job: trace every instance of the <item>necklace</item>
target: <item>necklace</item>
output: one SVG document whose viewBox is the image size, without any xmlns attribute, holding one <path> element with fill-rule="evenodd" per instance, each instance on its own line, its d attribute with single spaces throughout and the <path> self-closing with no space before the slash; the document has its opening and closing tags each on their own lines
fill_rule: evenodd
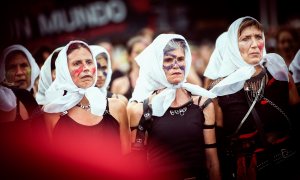
<svg viewBox="0 0 300 180">
<path fill-rule="evenodd" d="M 172 116 L 177 115 L 184 116 L 184 115 L 188 108 L 188 106 L 190 106 L 193 101 L 192 99 L 188 101 L 188 102 L 181 106 L 181 108 L 171 109 L 169 111 Z"/>
<path fill-rule="evenodd" d="M 253 101 L 258 94 L 260 96 L 258 100 L 260 100 L 262 97 L 264 93 L 264 89 L 266 84 L 266 70 L 264 67 L 263 69 L 258 75 L 253 77 L 245 82 L 244 86 L 244 90 L 247 97 L 250 101 L 250 102 L 254 102 Z M 261 92 L 259 92 L 259 90 L 261 87 Z M 263 84 L 262 82 L 263 80 Z"/>
<path fill-rule="evenodd" d="M 89 110 L 90 108 L 90 104 L 86 106 L 85 106 L 81 104 L 77 104 L 76 106 L 81 108 L 85 110 Z"/>
</svg>

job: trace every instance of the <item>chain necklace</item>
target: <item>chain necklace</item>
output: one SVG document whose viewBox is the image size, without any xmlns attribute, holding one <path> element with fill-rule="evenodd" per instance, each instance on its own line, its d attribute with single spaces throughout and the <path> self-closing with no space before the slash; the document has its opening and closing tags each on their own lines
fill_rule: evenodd
<svg viewBox="0 0 300 180">
<path fill-rule="evenodd" d="M 76 106 L 81 108 L 85 110 L 89 110 L 90 108 L 90 104 L 85 106 L 86 105 L 78 104 Z"/>
<path fill-rule="evenodd" d="M 253 77 L 245 82 L 244 86 L 244 90 L 247 97 L 250 101 L 251 102 L 253 102 L 257 95 L 258 96 L 259 94 L 258 102 L 261 99 L 264 93 L 264 91 L 266 83 L 267 77 L 266 79 L 267 73 L 266 75 L 266 70 L 264 67 L 261 72 L 256 76 Z M 259 91 L 260 87 L 261 89 L 260 94 Z M 259 86 L 263 85 L 262 86 L 262 87 Z"/>
</svg>

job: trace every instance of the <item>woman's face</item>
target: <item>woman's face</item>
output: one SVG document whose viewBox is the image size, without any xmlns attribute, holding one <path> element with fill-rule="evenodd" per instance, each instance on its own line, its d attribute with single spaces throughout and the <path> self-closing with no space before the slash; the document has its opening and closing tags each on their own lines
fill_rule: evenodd
<svg viewBox="0 0 300 180">
<path fill-rule="evenodd" d="M 186 64 L 185 60 L 185 56 L 184 52 L 182 48 L 179 48 L 172 51 L 167 52 L 164 56 L 163 63 L 163 68 L 167 79 L 169 83 L 173 84 L 177 84 L 183 81 L 185 73 L 185 68 Z"/>
<path fill-rule="evenodd" d="M 243 30 L 238 38 L 238 45 L 240 53 L 245 62 L 249 64 L 254 65 L 260 62 L 261 58 L 262 60 L 263 50 L 264 46 L 265 46 L 263 38 L 263 32 L 255 27 L 256 26 L 250 26 L 248 27 L 247 27 Z"/>
<path fill-rule="evenodd" d="M 84 89 L 92 86 L 95 80 L 95 76 L 96 66 L 93 61 L 92 54 L 85 48 L 81 47 L 78 49 L 73 50 L 67 57 L 68 59 L 68 66 L 71 77 L 74 83 L 77 87 L 82 88 Z"/>
<path fill-rule="evenodd" d="M 103 86 L 106 80 L 108 71 L 108 67 L 107 62 L 105 58 L 101 56 L 97 56 L 97 79 L 96 86 L 100 88 Z"/>
<path fill-rule="evenodd" d="M 16 53 L 12 53 L 7 56 L 5 69 L 6 73 L 6 80 L 19 88 L 23 89 L 27 89 L 31 84 L 31 67 L 27 58 L 23 53 L 18 52 Z"/>
</svg>

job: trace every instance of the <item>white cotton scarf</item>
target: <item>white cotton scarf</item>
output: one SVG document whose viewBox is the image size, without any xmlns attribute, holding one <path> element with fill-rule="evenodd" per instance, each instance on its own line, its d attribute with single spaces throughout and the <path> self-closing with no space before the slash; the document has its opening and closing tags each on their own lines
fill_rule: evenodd
<svg viewBox="0 0 300 180">
<path fill-rule="evenodd" d="M 59 51 L 64 47 L 60 47 L 56 49 L 48 56 L 48 57 L 41 68 L 40 74 L 38 87 L 38 91 L 36 95 L 36 100 L 39 105 L 43 105 L 48 103 L 46 100 L 45 93 L 48 88 L 49 88 L 52 83 L 51 65 L 51 60 L 54 53 Z"/>
<path fill-rule="evenodd" d="M 295 83 L 299 83 L 300 81 L 300 50 L 298 50 L 298 51 L 291 63 L 289 67 L 289 70 L 292 71 L 293 75 L 292 74 L 293 78 L 293 79 Z"/>
<path fill-rule="evenodd" d="M 214 94 L 204 89 L 197 85 L 186 83 L 186 79 L 190 69 L 191 65 L 191 53 L 187 42 L 183 36 L 176 34 L 161 34 L 154 39 L 152 43 L 141 52 L 135 59 L 137 63 L 140 67 L 139 76 L 137 80 L 135 88 L 130 101 L 136 100 L 138 101 L 142 101 L 149 97 L 153 91 L 164 88 L 161 92 L 152 99 L 152 107 L 154 116 L 162 116 L 170 106 L 173 101 L 174 101 L 176 93 L 176 89 L 183 88 L 195 95 L 205 96 L 206 97 L 213 98 L 216 96 Z M 183 81 L 177 85 L 171 84 L 168 82 L 163 69 L 163 50 L 167 44 L 171 39 L 181 39 L 185 41 L 187 48 L 185 54 L 186 67 L 185 68 L 185 77 Z"/>
<path fill-rule="evenodd" d="M 67 51 L 70 45 L 74 43 L 82 43 L 89 47 L 85 42 L 81 41 L 70 41 L 60 52 L 57 58 L 55 63 L 56 69 L 56 78 L 46 92 L 46 97 L 48 104 L 44 105 L 43 110 L 49 113 L 56 113 L 63 112 L 70 109 L 80 102 L 85 95 L 90 104 L 91 109 L 91 113 L 95 115 L 102 116 L 105 110 L 106 106 L 106 95 L 101 92 L 95 85 L 97 79 L 95 77 L 95 81 L 91 87 L 84 89 L 77 87 L 74 83 L 72 79 L 68 68 Z M 96 66 L 96 61 L 93 56 L 93 60 Z M 97 70 L 94 75 L 97 77 Z M 64 95 L 64 91 L 68 92 Z"/>
<path fill-rule="evenodd" d="M 107 76 L 104 84 L 100 89 L 99 87 L 100 91 L 101 91 L 106 95 L 107 95 L 107 91 L 109 84 L 111 80 L 112 73 L 111 62 L 110 56 L 106 49 L 101 46 L 97 45 L 90 45 L 90 48 L 92 52 L 95 59 L 96 59 L 96 56 L 101 53 L 105 53 L 107 56 L 107 69 L 108 67 Z"/>
<path fill-rule="evenodd" d="M 207 77 L 212 77 L 215 79 L 222 77 L 226 77 L 211 89 L 210 91 L 218 96 L 224 96 L 222 95 L 232 94 L 242 89 L 244 85 L 245 81 L 251 78 L 255 72 L 255 65 L 251 65 L 245 62 L 242 57 L 239 50 L 238 45 L 238 33 L 239 27 L 242 22 L 245 18 L 250 18 L 255 20 L 254 18 L 247 16 L 238 19 L 231 24 L 227 32 L 223 34 L 228 37 L 223 37 L 223 41 L 228 41 L 221 44 L 226 47 L 219 46 L 221 47 L 215 51 L 220 51 L 222 56 L 214 62 L 208 64 L 207 70 L 210 70 L 210 74 L 206 73 Z M 273 53 L 266 55 L 266 51 L 264 46 L 263 53 L 263 57 L 259 64 L 256 64 L 261 66 L 265 63 L 266 67 L 273 77 L 277 80 L 288 81 L 288 73 L 287 68 L 282 58 L 278 55 Z M 215 64 L 219 64 L 219 68 L 209 67 L 211 66 L 215 66 Z M 211 71 L 213 68 L 215 72 Z M 264 35 L 263 38 L 265 40 Z"/>
<path fill-rule="evenodd" d="M 16 107 L 16 98 L 12 90 L 1 85 L 0 86 L 0 110 L 8 112 L 9 111 L 10 111 Z M 6 62 L 2 61 L 0 63 L 0 84 L 5 78 L 5 63 Z"/>
<path fill-rule="evenodd" d="M 217 79 L 219 77 L 218 74 L 219 70 L 220 72 L 221 65 L 223 58 L 226 46 L 228 42 L 227 37 L 228 39 L 228 35 L 227 32 L 224 32 L 218 37 L 215 44 L 215 48 L 210 57 L 209 62 L 206 69 L 205 68 L 204 76 L 205 76 L 213 80 Z"/>
<path fill-rule="evenodd" d="M 12 90 L 1 85 L 0 86 L 0 110 L 8 112 L 9 111 L 10 111 L 16 107 L 16 98 Z M 4 61 L 0 62 L 0 84 L 5 78 L 5 72 Z"/>
<path fill-rule="evenodd" d="M 35 60 L 32 55 L 24 46 L 17 44 L 16 45 L 12 45 L 8 47 L 3 51 L 3 55 L 1 59 L 3 59 L 0 61 L 4 61 L 4 66 L 5 68 L 5 63 L 7 55 L 11 53 L 13 51 L 19 50 L 23 52 L 26 56 L 28 60 L 31 67 L 31 83 L 29 87 L 26 89 L 29 91 L 33 88 L 35 80 L 39 76 L 40 70 Z"/>
</svg>

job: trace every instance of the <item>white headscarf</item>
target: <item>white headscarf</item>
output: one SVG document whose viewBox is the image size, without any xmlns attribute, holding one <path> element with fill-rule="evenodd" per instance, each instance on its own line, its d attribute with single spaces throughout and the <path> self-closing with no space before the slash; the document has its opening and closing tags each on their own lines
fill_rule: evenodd
<svg viewBox="0 0 300 180">
<path fill-rule="evenodd" d="M 227 47 L 228 39 L 227 41 L 228 36 L 227 32 L 224 32 L 218 37 L 215 44 L 215 48 L 209 60 L 209 62 L 207 68 L 205 69 L 204 76 L 205 76 L 213 80 L 217 79 L 219 77 L 218 74 L 219 70 L 220 72 L 221 65 L 223 58 L 225 50 L 223 50 Z"/>
<path fill-rule="evenodd" d="M 106 79 L 104 85 L 100 88 L 99 89 L 104 93 L 105 93 L 106 96 L 107 94 L 107 89 L 109 84 L 111 80 L 112 72 L 110 56 L 106 49 L 101 46 L 97 45 L 90 45 L 90 48 L 92 52 L 95 59 L 96 59 L 97 55 L 99 55 L 101 53 L 105 53 L 107 56 L 107 70 L 108 68 Z"/>
<path fill-rule="evenodd" d="M 31 67 L 31 83 L 27 90 L 30 91 L 34 85 L 34 83 L 36 79 L 39 75 L 40 70 L 35 60 L 32 55 L 24 46 L 17 44 L 16 45 L 12 45 L 8 47 L 3 51 L 3 55 L 1 59 L 1 61 L 4 61 L 4 66 L 5 68 L 5 63 L 7 56 L 8 55 L 12 52 L 18 50 L 22 51 L 26 56 L 28 60 Z"/>
<path fill-rule="evenodd" d="M 51 60 L 54 53 L 59 51 L 64 47 L 60 47 L 56 49 L 55 49 L 48 57 L 41 68 L 39 82 L 38 87 L 38 91 L 36 95 L 36 100 L 39 105 L 43 105 L 49 103 L 46 101 L 45 94 L 46 90 L 49 88 L 52 83 L 51 65 Z"/>
<path fill-rule="evenodd" d="M 82 43 L 89 47 L 85 42 L 81 41 L 70 41 L 60 52 L 57 58 L 55 63 L 56 69 L 56 78 L 46 92 L 46 98 L 49 103 L 43 106 L 44 112 L 53 113 L 57 113 L 65 111 L 70 109 L 80 102 L 85 95 L 90 104 L 92 114 L 100 116 L 104 113 L 106 106 L 106 97 L 95 85 L 97 78 L 91 87 L 84 89 L 77 87 L 74 83 L 71 77 L 68 67 L 67 51 L 70 45 L 74 43 Z M 96 61 L 94 57 L 93 58 L 96 67 Z M 97 71 L 95 71 L 95 76 L 97 77 Z M 64 95 L 64 91 L 68 92 Z"/>
<path fill-rule="evenodd" d="M 242 89 L 246 80 L 250 79 L 255 72 L 255 65 L 251 65 L 245 62 L 240 53 L 238 46 L 238 32 L 240 25 L 245 18 L 249 18 L 255 20 L 254 18 L 247 16 L 238 19 L 231 24 L 227 32 L 224 36 L 227 34 L 227 38 L 222 39 L 228 41 L 222 43 L 227 46 L 222 49 L 218 49 L 218 51 L 223 51 L 222 54 L 221 60 L 219 59 L 218 63 L 220 64 L 219 68 L 215 68 L 216 72 L 215 73 L 214 78 L 226 77 L 211 89 L 210 91 L 214 93 L 218 96 L 224 96 L 222 95 L 232 94 Z M 268 70 L 275 79 L 283 81 L 288 81 L 288 73 L 287 68 L 282 58 L 278 55 L 273 53 L 266 55 L 266 51 L 264 46 L 263 53 L 263 57 L 259 64 L 260 66 L 264 63 Z M 209 63 L 207 68 L 210 70 L 212 67 L 209 66 L 215 66 L 216 63 Z M 265 39 L 263 34 L 263 38 L 265 42 Z"/>
<path fill-rule="evenodd" d="M 0 86 L 0 110 L 8 112 L 9 111 L 10 111 L 16 107 L 16 98 L 12 90 L 1 85 Z M 0 64 L 0 84 L 5 78 L 5 65 L 4 61 L 1 61 Z"/>
<path fill-rule="evenodd" d="M 152 102 L 153 116 L 162 116 L 170 106 L 175 98 L 176 93 L 176 89 L 183 88 L 195 95 L 205 96 L 206 97 L 213 98 L 216 96 L 199 86 L 188 83 L 186 83 L 186 79 L 190 69 L 191 65 L 191 53 L 187 42 L 183 36 L 175 34 L 161 34 L 155 38 L 153 42 L 147 47 L 135 58 L 137 63 L 140 67 L 139 76 L 137 80 L 135 88 L 130 101 L 136 100 L 138 101 L 142 101 L 149 97 L 153 91 L 164 88 L 158 95 L 153 98 Z M 187 47 L 185 53 L 185 60 L 186 64 L 185 71 L 185 76 L 183 81 L 177 85 L 171 84 L 168 82 L 163 69 L 163 50 L 167 44 L 171 39 L 180 39 L 184 40 Z"/>
<path fill-rule="evenodd" d="M 298 50 L 298 51 L 291 63 L 289 67 L 290 71 L 292 71 L 293 75 L 292 74 L 295 83 L 296 83 L 300 82 L 300 50 Z"/>
</svg>

